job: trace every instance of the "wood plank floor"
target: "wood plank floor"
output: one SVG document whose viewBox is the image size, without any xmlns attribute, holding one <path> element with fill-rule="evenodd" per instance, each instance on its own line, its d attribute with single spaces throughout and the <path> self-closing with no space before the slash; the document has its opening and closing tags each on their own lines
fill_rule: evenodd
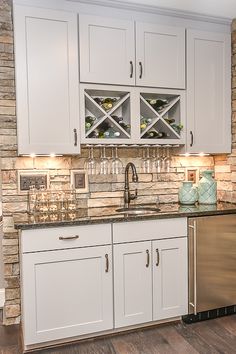
<svg viewBox="0 0 236 354">
<path fill-rule="evenodd" d="M 188 325 L 181 323 L 175 323 L 162 325 L 124 334 L 122 334 L 101 339 L 90 340 L 80 343 L 68 345 L 61 347 L 34 351 L 34 353 L 41 354 L 200 354 L 236 354 L 236 315 L 234 315 Z M 1 314 L 0 317 L 0 354 L 23 354 L 20 348 L 19 333 L 19 326 L 3 327 L 1 321 Z"/>
</svg>

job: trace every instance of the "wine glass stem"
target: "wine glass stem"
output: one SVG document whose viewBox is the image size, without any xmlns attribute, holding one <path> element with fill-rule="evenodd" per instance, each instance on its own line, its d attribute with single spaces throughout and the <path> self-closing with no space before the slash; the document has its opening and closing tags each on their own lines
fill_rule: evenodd
<svg viewBox="0 0 236 354">
<path fill-rule="evenodd" d="M 91 146 L 90 151 L 90 158 L 93 159 L 94 159 L 94 153 L 93 146 Z"/>
</svg>

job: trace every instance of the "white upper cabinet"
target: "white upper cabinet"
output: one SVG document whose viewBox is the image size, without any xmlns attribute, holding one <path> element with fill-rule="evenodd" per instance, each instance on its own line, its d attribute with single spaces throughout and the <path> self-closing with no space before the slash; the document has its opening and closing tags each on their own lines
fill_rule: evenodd
<svg viewBox="0 0 236 354">
<path fill-rule="evenodd" d="M 203 31 L 189 30 L 187 34 L 187 151 L 195 153 L 203 152 L 206 153 L 226 153 L 231 151 L 231 67 L 230 63 L 231 57 L 231 45 L 230 34 L 215 33 Z"/>
<path fill-rule="evenodd" d="M 176 27 L 162 26 L 145 23 L 136 22 L 136 38 L 135 35 L 135 22 L 131 20 L 127 21 L 111 18 L 106 18 L 87 15 L 80 15 L 79 25 L 80 43 L 80 76 L 81 82 L 105 83 L 116 85 L 132 85 L 169 88 L 185 89 L 185 29 Z"/>
<path fill-rule="evenodd" d="M 17 120 L 18 138 L 18 154 L 48 154 L 53 153 L 60 154 L 79 153 L 78 128 L 79 122 L 78 55 L 77 14 L 69 12 L 14 5 L 14 25 L 16 69 Z"/>
<path fill-rule="evenodd" d="M 140 86 L 144 86 L 170 88 L 176 88 L 185 89 L 185 29 L 176 27 L 162 26 L 154 24 L 142 23 L 136 22 L 136 84 Z"/>
<path fill-rule="evenodd" d="M 134 23 L 130 21 L 86 15 L 80 15 L 79 20 L 80 48 L 80 78 L 81 82 L 108 83 L 113 84 L 135 85 L 135 54 L 134 31 Z"/>
</svg>

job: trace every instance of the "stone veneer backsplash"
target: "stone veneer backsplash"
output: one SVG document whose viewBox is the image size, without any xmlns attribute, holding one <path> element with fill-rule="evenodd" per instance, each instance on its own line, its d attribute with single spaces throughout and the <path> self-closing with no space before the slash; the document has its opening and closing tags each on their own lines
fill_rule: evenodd
<svg viewBox="0 0 236 354">
<path fill-rule="evenodd" d="M 17 180 L 18 170 L 31 170 L 35 169 L 48 170 L 51 184 L 66 185 L 70 184 L 70 169 L 83 169 L 84 159 L 88 153 L 86 149 L 82 149 L 82 155 L 75 157 L 57 157 L 53 158 L 39 157 L 33 159 L 29 157 L 17 157 L 17 151 L 15 97 L 13 38 L 12 15 L 12 0 L 0 0 L 0 146 L 2 170 L 3 227 L 4 227 L 3 249 L 4 271 L 6 287 L 6 300 L 4 308 L 4 325 L 14 324 L 20 322 L 20 282 L 19 249 L 18 233 L 14 228 L 13 216 L 18 213 L 25 213 L 27 206 L 27 199 L 26 195 L 19 194 L 17 187 Z M 218 181 L 218 195 L 219 199 L 236 203 L 236 19 L 232 25 L 232 46 L 233 50 L 232 67 L 232 108 L 233 112 L 232 119 L 232 154 L 212 157 L 174 157 L 172 163 L 172 171 L 168 174 L 140 174 L 138 186 L 138 202 L 155 202 L 158 194 L 161 202 L 177 202 L 178 198 L 177 194 L 180 184 L 185 178 L 185 172 L 187 167 L 199 168 L 200 171 L 209 168 L 215 169 L 215 176 Z M 107 205 L 121 205 L 124 183 L 124 175 L 110 176 L 92 176 L 89 181 L 89 193 L 79 195 L 81 207 L 91 207 Z M 138 149 L 122 149 L 118 152 L 124 164 L 132 160 L 138 167 L 140 162 Z"/>
</svg>

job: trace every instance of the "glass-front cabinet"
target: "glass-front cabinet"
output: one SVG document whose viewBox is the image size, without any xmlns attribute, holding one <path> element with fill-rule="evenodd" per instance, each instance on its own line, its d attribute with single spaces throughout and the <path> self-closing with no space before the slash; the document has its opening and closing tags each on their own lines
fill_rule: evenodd
<svg viewBox="0 0 236 354">
<path fill-rule="evenodd" d="M 81 142 L 85 144 L 148 144 L 185 144 L 185 139 L 184 135 L 185 129 L 185 98 L 184 91 L 178 90 L 152 89 L 102 85 L 83 84 L 81 87 Z"/>
</svg>

